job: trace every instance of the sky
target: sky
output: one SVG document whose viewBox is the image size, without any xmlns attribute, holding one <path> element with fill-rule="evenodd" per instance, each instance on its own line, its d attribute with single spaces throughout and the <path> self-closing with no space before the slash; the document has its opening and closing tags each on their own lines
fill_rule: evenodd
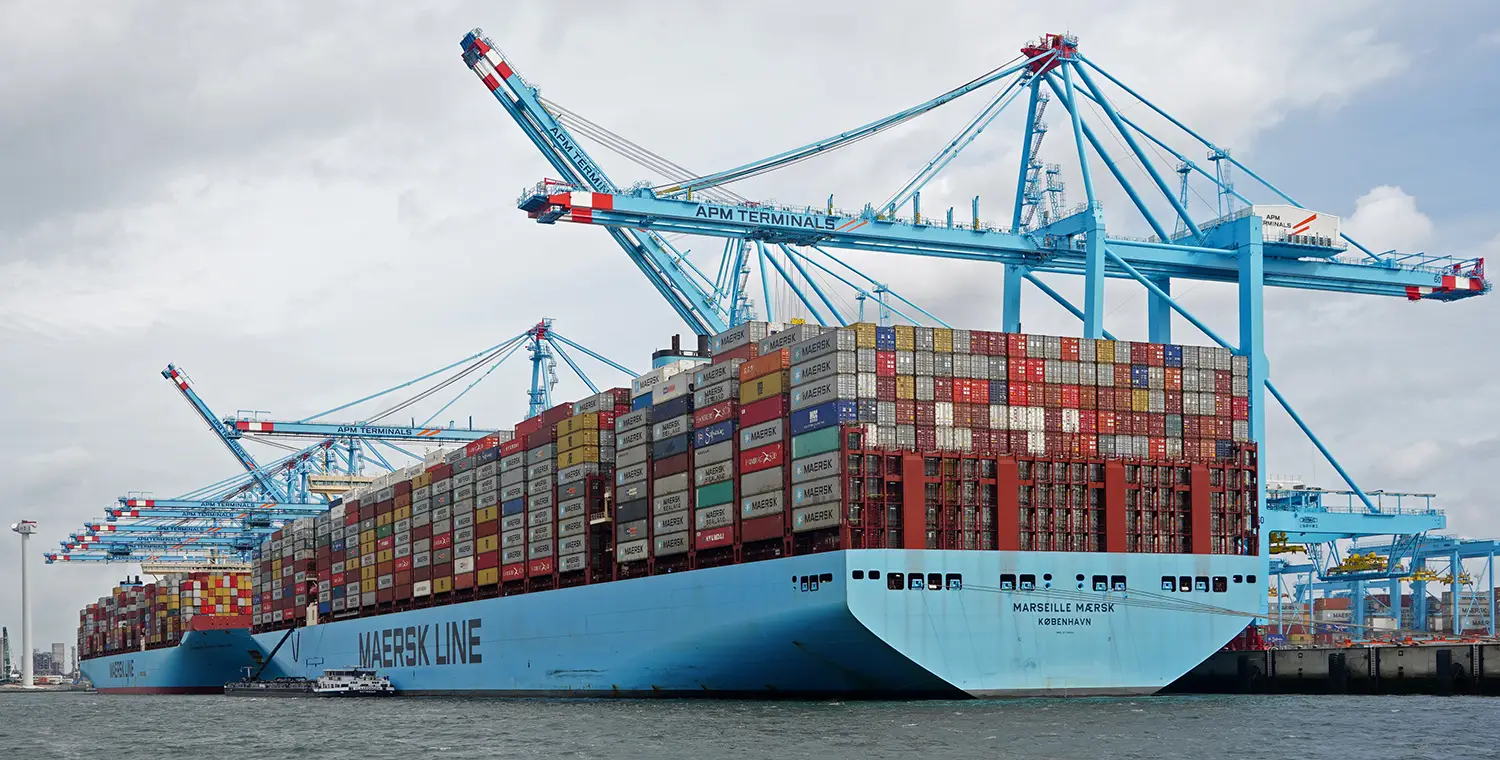
<svg viewBox="0 0 1500 760">
<path fill-rule="evenodd" d="M 128 491 L 172 496 L 236 473 L 236 463 L 159 372 L 175 361 L 217 414 L 257 410 L 295 420 L 411 378 L 518 333 L 547 316 L 560 333 L 637 369 L 683 325 L 600 229 L 536 225 L 514 207 L 519 191 L 551 173 L 544 159 L 460 62 L 458 40 L 479 25 L 544 95 L 700 173 L 734 166 L 845 130 L 920 102 L 1012 59 L 1021 43 L 1044 32 L 1072 31 L 1093 60 L 1314 209 L 1343 217 L 1345 228 L 1374 249 L 1500 256 L 1500 207 L 1483 181 L 1500 169 L 1488 137 L 1500 130 L 1500 105 L 1487 97 L 1500 56 L 1500 9 L 1478 2 L 1421 7 L 1374 3 L 935 3 L 915 12 L 909 3 L 620 3 L 521 4 L 0 2 L 0 270 L 0 470 L 11 487 L 0 521 L 40 520 L 33 552 L 34 645 L 73 640 L 77 613 L 133 567 L 40 565 L 38 554 Z M 1500 535 L 1487 495 L 1489 469 L 1500 455 L 1500 356 L 1490 327 L 1500 315 L 1494 296 L 1446 304 L 1297 291 L 1267 295 L 1267 347 L 1273 379 L 1363 487 L 1438 493 L 1455 535 Z M 856 146 L 733 186 L 747 198 L 850 208 L 882 200 L 917 170 L 983 103 L 971 97 Z M 999 329 L 1000 271 L 979 265 L 856 253 L 850 259 L 957 326 Z M 1009 110 L 923 191 L 923 211 L 965 218 L 976 194 L 986 221 L 1007 221 L 1021 148 L 1019 109 Z M 507 428 L 523 415 L 529 366 L 509 361 L 441 419 Z M 1343 484 L 1280 410 L 1269 409 L 1268 470 L 1329 487 Z M 1173 292 L 1225 336 L 1238 335 L 1232 287 L 1180 283 Z M 1123 337 L 1145 338 L 1145 299 L 1138 288 L 1110 283 L 1106 326 Z M 1056 107 L 1044 157 L 1062 164 L 1070 204 L 1082 200 L 1076 153 Z M 1077 322 L 1031 290 L 1022 313 L 1026 331 L 1077 335 Z M 1116 188 L 1100 190 L 1111 233 L 1150 234 Z M 618 184 L 663 179 L 602 149 L 590 148 Z M 0 583 L 0 624 L 18 626 L 18 588 Z M 581 398 L 583 385 L 564 377 L 556 398 Z M 15 567 L 15 537 L 0 544 L 0 565 Z M 1179 318 L 1176 341 L 1208 342 Z M 584 360 L 600 385 L 623 378 Z M 1066 295 L 1080 292 L 1072 278 L 1045 278 Z"/>
</svg>

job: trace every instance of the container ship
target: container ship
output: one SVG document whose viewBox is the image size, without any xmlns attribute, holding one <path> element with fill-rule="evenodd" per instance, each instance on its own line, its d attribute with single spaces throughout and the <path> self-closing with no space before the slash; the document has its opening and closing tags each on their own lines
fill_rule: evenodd
<svg viewBox="0 0 1500 760">
<path fill-rule="evenodd" d="M 263 677 L 315 677 L 328 667 L 376 668 L 403 694 L 481 694 L 522 696 L 961 697 L 1149 694 L 1163 687 L 1245 631 L 1262 601 L 1256 448 L 1248 440 L 1247 378 L 1244 360 L 1217 348 L 863 323 L 839 328 L 753 322 L 653 355 L 654 370 L 621 387 L 554 407 L 515 426 L 348 492 L 323 515 L 287 524 L 252 553 L 250 628 L 182 637 L 176 646 L 93 649 L 80 666 L 101 692 L 213 690 L 264 663 Z"/>
</svg>

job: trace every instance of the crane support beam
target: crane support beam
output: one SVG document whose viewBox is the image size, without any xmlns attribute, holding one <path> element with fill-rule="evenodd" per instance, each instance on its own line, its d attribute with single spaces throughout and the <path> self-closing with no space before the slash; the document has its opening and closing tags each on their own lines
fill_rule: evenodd
<svg viewBox="0 0 1500 760">
<path fill-rule="evenodd" d="M 856 216 L 826 215 L 815 211 L 709 203 L 655 197 L 648 189 L 631 194 L 567 192 L 550 195 L 546 202 L 560 212 L 559 219 L 577 223 L 752 240 L 1009 264 L 1040 272 L 1085 274 L 1089 260 L 1080 235 L 1061 238 L 1020 234 L 993 229 L 950 228 L 882 219 L 869 212 Z M 1409 298 L 1446 294 L 1445 300 L 1480 295 L 1489 290 L 1489 282 L 1477 277 L 1456 277 L 1439 268 L 1408 268 L 1326 259 L 1327 249 L 1268 241 L 1262 245 L 1264 286 Z M 1211 245 L 1219 242 L 1224 247 L 1208 247 L 1104 237 L 1103 243 L 1143 276 L 1221 282 L 1238 282 L 1241 274 L 1233 229 L 1249 223 L 1247 217 L 1213 227 L 1206 235 Z M 1117 278 L 1134 277 L 1116 263 L 1104 261 L 1104 275 Z M 1317 259 L 1300 259 L 1298 255 L 1315 255 Z M 1078 220 L 1086 231 L 1090 220 Z"/>
<path fill-rule="evenodd" d="M 235 435 L 252 434 L 281 436 L 354 438 L 386 440 L 444 441 L 469 442 L 500 431 L 480 429 L 464 429 L 433 427 L 415 427 L 372 424 L 351 424 L 232 420 Z"/>
</svg>

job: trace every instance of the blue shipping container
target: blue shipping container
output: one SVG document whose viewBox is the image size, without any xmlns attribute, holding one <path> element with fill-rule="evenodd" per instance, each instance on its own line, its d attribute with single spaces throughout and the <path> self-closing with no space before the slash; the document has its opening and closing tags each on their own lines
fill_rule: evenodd
<svg viewBox="0 0 1500 760">
<path fill-rule="evenodd" d="M 857 421 L 861 423 L 869 423 L 873 424 L 878 422 L 878 402 L 874 400 L 858 400 L 858 404 Z"/>
<path fill-rule="evenodd" d="M 1225 439 L 1218 439 L 1216 442 L 1216 458 L 1225 459 L 1233 457 L 1233 441 Z"/>
<path fill-rule="evenodd" d="M 855 400 L 835 400 L 801 410 L 794 411 L 791 416 L 790 429 L 793 436 L 835 425 L 858 422 L 858 406 Z"/>
<path fill-rule="evenodd" d="M 319 614 L 327 614 L 331 612 L 331 602 L 320 602 L 318 605 L 318 610 Z"/>
<path fill-rule="evenodd" d="M 495 446 L 484 450 L 475 455 L 475 459 L 476 465 L 480 465 L 499 460 L 499 447 Z"/>
<path fill-rule="evenodd" d="M 652 458 L 659 460 L 687 452 L 691 447 L 693 437 L 691 433 L 684 433 L 661 441 L 653 442 L 652 447 Z"/>
<path fill-rule="evenodd" d="M 877 326 L 876 331 L 876 349 L 883 351 L 892 351 L 896 350 L 896 342 L 894 328 L 889 326 Z"/>
<path fill-rule="evenodd" d="M 651 406 L 651 396 L 649 393 L 633 398 L 631 404 L 631 411 L 637 411 L 647 409 Z"/>
<path fill-rule="evenodd" d="M 1181 367 L 1183 353 L 1182 346 L 1169 344 L 1164 347 L 1165 366 L 1170 367 Z"/>
<path fill-rule="evenodd" d="M 1004 380 L 991 380 L 989 383 L 989 404 L 1008 404 L 1008 381 Z"/>
<path fill-rule="evenodd" d="M 736 420 L 725 420 L 695 431 L 694 448 L 701 448 L 732 439 L 736 430 Z"/>
<path fill-rule="evenodd" d="M 1144 389 L 1148 387 L 1149 379 L 1148 367 L 1137 365 L 1132 365 L 1131 372 L 1131 384 L 1133 388 Z"/>
<path fill-rule="evenodd" d="M 501 507 L 501 511 L 502 515 L 514 515 L 525 511 L 525 499 L 521 498 L 508 501 L 502 502 Z"/>
<path fill-rule="evenodd" d="M 653 424 L 685 415 L 692 411 L 692 394 L 687 394 L 652 407 L 649 416 L 650 420 Z"/>
<path fill-rule="evenodd" d="M 339 539 L 330 542 L 330 551 L 337 552 L 345 550 L 345 539 Z"/>
</svg>

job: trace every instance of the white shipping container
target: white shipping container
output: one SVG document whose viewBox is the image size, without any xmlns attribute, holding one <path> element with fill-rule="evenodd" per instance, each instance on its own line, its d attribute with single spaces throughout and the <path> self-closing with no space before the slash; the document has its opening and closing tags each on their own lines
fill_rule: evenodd
<svg viewBox="0 0 1500 760">
<path fill-rule="evenodd" d="M 856 377 L 856 398 L 863 400 L 872 400 L 876 398 L 877 392 L 877 376 L 872 372 L 860 372 Z"/>
<path fill-rule="evenodd" d="M 586 553 L 574 553 L 569 555 L 559 556 L 557 563 L 559 572 L 571 572 L 585 569 L 586 565 Z"/>
<path fill-rule="evenodd" d="M 659 536 L 654 538 L 652 555 L 656 557 L 671 556 L 683 554 L 689 551 L 691 547 L 691 534 L 687 531 Z"/>
<path fill-rule="evenodd" d="M 792 532 L 803 532 L 825 528 L 834 527 L 842 524 L 842 512 L 839 504 L 834 503 L 805 507 L 794 510 Z"/>
<path fill-rule="evenodd" d="M 662 421 L 653 425 L 651 429 L 652 439 L 656 441 L 663 441 L 669 438 L 687 433 L 692 431 L 692 416 L 688 414 Z"/>
<path fill-rule="evenodd" d="M 1025 429 L 1031 432 L 1040 432 L 1045 430 L 1045 409 L 1037 406 L 1029 406 L 1024 408 L 1026 409 L 1027 420 Z"/>
<path fill-rule="evenodd" d="M 794 387 L 839 374 L 856 374 L 859 370 L 856 350 L 847 350 L 826 354 L 792 366 L 790 372 L 790 384 Z"/>
<path fill-rule="evenodd" d="M 562 555 L 585 551 L 587 546 L 587 537 L 580 534 L 576 534 L 559 538 L 558 543 L 558 554 Z"/>
<path fill-rule="evenodd" d="M 734 455 L 734 441 L 723 441 L 723 442 L 696 449 L 693 458 L 696 465 L 702 466 L 712 463 L 731 460 Z"/>
<path fill-rule="evenodd" d="M 736 507 L 732 504 L 724 504 L 697 510 L 695 514 L 695 529 L 704 530 L 732 525 Z"/>
<path fill-rule="evenodd" d="M 754 495 L 740 497 L 740 515 L 742 519 L 751 519 L 781 513 L 784 508 L 785 490 L 777 489 Z"/>
<path fill-rule="evenodd" d="M 934 400 L 934 379 L 930 376 L 920 375 L 915 378 L 915 396 L 917 401 L 930 402 Z"/>
<path fill-rule="evenodd" d="M 793 461 L 791 479 L 793 484 L 839 475 L 842 471 L 842 453 L 838 451 L 832 451 L 823 454 L 798 459 Z"/>
<path fill-rule="evenodd" d="M 792 503 L 794 507 L 802 507 L 840 500 L 842 493 L 842 477 L 835 476 L 806 482 L 792 487 Z"/>
<path fill-rule="evenodd" d="M 652 405 L 659 405 L 676 399 L 689 394 L 693 387 L 692 382 L 693 372 L 680 372 L 667 378 L 652 390 Z"/>
<path fill-rule="evenodd" d="M 648 426 L 650 421 L 650 409 L 642 409 L 615 417 L 615 431 L 618 437 L 623 432 Z"/>
<path fill-rule="evenodd" d="M 473 572 L 475 559 L 471 556 L 468 557 L 456 558 L 453 563 L 454 573 L 462 573 Z"/>
<path fill-rule="evenodd" d="M 617 561 L 623 563 L 647 559 L 649 555 L 650 544 L 648 540 L 643 539 L 619 543 L 616 549 Z"/>
<path fill-rule="evenodd" d="M 668 363 L 632 380 L 631 395 L 632 399 L 654 392 L 656 388 L 672 376 L 695 369 L 698 365 L 703 364 L 705 360 L 690 360 L 680 359 Z M 653 404 L 657 402 L 653 399 Z"/>
<path fill-rule="evenodd" d="M 691 526 L 693 519 L 691 511 L 679 511 L 653 517 L 653 529 L 655 535 L 660 535 L 688 530 Z"/>
<path fill-rule="evenodd" d="M 720 354 L 735 349 L 754 341 L 759 341 L 771 334 L 770 324 L 766 322 L 748 322 L 715 335 L 710 338 L 710 354 Z"/>
<path fill-rule="evenodd" d="M 723 462 L 717 462 L 695 468 L 694 483 L 696 487 L 700 487 L 730 480 L 734 477 L 735 473 L 734 463 L 727 461 Z"/>
<path fill-rule="evenodd" d="M 694 374 L 694 387 L 700 389 L 709 387 L 727 380 L 738 382 L 740 365 L 745 361 L 740 359 L 728 359 L 706 366 L 697 368 Z"/>
<path fill-rule="evenodd" d="M 784 484 L 784 475 L 783 466 L 778 466 L 740 476 L 740 492 L 742 496 L 751 496 L 760 494 L 770 491 L 781 491 Z"/>
<path fill-rule="evenodd" d="M 691 484 L 691 472 L 683 472 L 658 478 L 653 481 L 653 494 L 659 496 L 672 493 L 689 491 Z"/>
<path fill-rule="evenodd" d="M 765 355 L 783 348 L 788 348 L 792 345 L 822 334 L 826 328 L 817 325 L 807 324 L 789 326 L 761 339 L 758 344 L 758 355 Z"/>
<path fill-rule="evenodd" d="M 687 511 L 692 507 L 693 493 L 690 489 L 677 492 L 664 494 L 652 498 L 652 515 L 660 515 L 670 513 Z"/>
<path fill-rule="evenodd" d="M 817 336 L 794 344 L 790 347 L 791 355 L 790 360 L 793 366 L 818 357 L 834 352 L 853 351 L 856 347 L 856 336 L 854 330 L 846 328 L 835 328 Z"/>
<path fill-rule="evenodd" d="M 953 419 L 954 409 L 953 402 L 942 401 L 934 403 L 934 424 L 939 427 L 951 427 L 953 424 Z"/>
<path fill-rule="evenodd" d="M 1045 433 L 1040 431 L 1028 431 L 1028 451 L 1032 454 L 1041 454 L 1045 453 Z"/>
<path fill-rule="evenodd" d="M 1065 408 L 1061 410 L 1062 412 L 1062 432 L 1067 433 L 1078 433 L 1080 425 L 1080 415 L 1078 409 Z"/>
<path fill-rule="evenodd" d="M 989 407 L 989 413 L 990 429 L 995 430 L 1007 430 L 1011 429 L 1010 423 L 1011 419 L 1009 410 L 1010 408 L 1003 404 L 991 404 Z"/>
</svg>

